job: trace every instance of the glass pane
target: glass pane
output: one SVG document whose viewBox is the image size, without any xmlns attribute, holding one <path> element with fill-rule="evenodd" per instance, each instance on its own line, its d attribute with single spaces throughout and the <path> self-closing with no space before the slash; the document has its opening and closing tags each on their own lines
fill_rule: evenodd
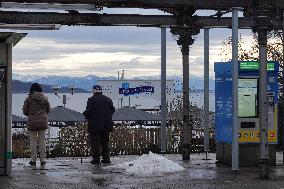
<svg viewBox="0 0 284 189">
<path fill-rule="evenodd" d="M 259 80 L 255 79 L 239 79 L 238 82 L 239 82 L 238 93 L 238 116 L 241 117 L 256 117 L 257 115 L 257 81 Z"/>
</svg>

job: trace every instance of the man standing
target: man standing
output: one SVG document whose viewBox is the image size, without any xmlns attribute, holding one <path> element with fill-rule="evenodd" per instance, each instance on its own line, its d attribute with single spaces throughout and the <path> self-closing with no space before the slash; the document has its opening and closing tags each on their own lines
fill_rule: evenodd
<svg viewBox="0 0 284 189">
<path fill-rule="evenodd" d="M 112 116 L 115 111 L 112 100 L 104 95 L 102 93 L 102 87 L 98 85 L 93 85 L 93 96 L 88 99 L 86 109 L 83 113 L 85 117 L 88 122 L 88 130 L 90 135 L 91 145 L 91 152 L 92 158 L 91 164 L 110 163 L 109 140 L 109 134 L 113 129 L 113 125 Z M 102 161 L 100 161 L 100 156 L 102 156 Z"/>
</svg>

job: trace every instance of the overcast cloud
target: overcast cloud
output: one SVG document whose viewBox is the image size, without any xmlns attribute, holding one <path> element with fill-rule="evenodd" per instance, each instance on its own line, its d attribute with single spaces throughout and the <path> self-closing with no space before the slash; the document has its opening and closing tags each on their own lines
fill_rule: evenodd
<svg viewBox="0 0 284 189">
<path fill-rule="evenodd" d="M 77 76 L 95 75 L 102 76 L 116 76 L 118 69 L 126 71 L 126 77 L 131 78 L 139 76 L 143 76 L 160 75 L 160 28 L 126 27 L 69 27 L 65 26 L 57 31 L 26 31 L 29 33 L 23 40 L 18 43 L 13 52 L 13 72 L 25 75 L 29 74 L 36 75 L 54 75 Z M 167 75 L 182 75 L 182 59 L 180 49 L 167 28 Z M 214 62 L 221 61 L 222 57 L 218 56 L 224 40 L 228 38 L 231 34 L 231 30 L 227 29 L 212 29 L 210 32 L 210 76 L 214 77 L 213 66 Z M 203 76 L 203 33 L 202 29 L 200 33 L 196 38 L 195 44 L 191 47 L 190 56 L 190 74 L 201 77 Z M 241 33 L 248 34 L 248 31 L 241 31 Z"/>
</svg>

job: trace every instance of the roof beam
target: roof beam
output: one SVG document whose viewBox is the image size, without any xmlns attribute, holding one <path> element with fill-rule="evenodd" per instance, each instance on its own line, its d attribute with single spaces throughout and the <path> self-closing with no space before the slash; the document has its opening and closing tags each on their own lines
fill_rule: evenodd
<svg viewBox="0 0 284 189">
<path fill-rule="evenodd" d="M 147 26 L 173 25 L 177 25 L 176 17 L 168 15 L 145 15 L 127 14 L 129 15 L 123 14 L 108 14 L 86 13 L 77 13 L 73 14 L 67 13 L 58 13 L 48 12 L 50 13 L 42 12 L 27 12 L 5 11 L 0 11 L 0 23 L 11 24 L 50 24 L 71 25 L 94 26 L 118 26 L 116 25 L 125 26 L 123 25 L 132 26 L 136 26 L 140 25 Z"/>
<path fill-rule="evenodd" d="M 22 33 L 6 32 L 1 32 L 0 35 L 0 41 L 6 41 L 4 42 L 13 44 L 13 46 L 17 46 L 15 45 L 27 35 L 27 33 Z"/>
<path fill-rule="evenodd" d="M 98 7 L 94 5 L 88 4 L 59 4 L 41 3 L 24 3 L 10 2 L 4 3 L 6 2 L 2 2 L 0 6 L 6 9 L 37 9 L 62 10 L 84 10 L 98 11 L 101 10 L 101 7 Z"/>
<path fill-rule="evenodd" d="M 57 24 L 58 25 L 54 24 L 4 24 L 6 23 L 2 24 L 0 22 L 0 29 L 4 29 L 21 30 L 59 30 L 61 27 L 61 25 Z"/>
<path fill-rule="evenodd" d="M 1 2 L 7 2 L 30 3 L 50 3 L 55 4 L 53 3 L 66 4 L 93 4 L 97 6 L 107 7 L 112 8 L 178 8 L 191 7 L 197 9 L 226 9 L 234 7 L 253 7 L 253 0 L 185 0 L 129 0 L 74 0 L 1 0 Z M 274 0 L 280 2 L 282 0 Z"/>
<path fill-rule="evenodd" d="M 70 14 L 72 13 L 34 12 L 28 12 L 6 11 L 0 11 L 0 24 L 34 24 L 38 25 L 41 24 L 55 24 L 72 26 L 76 25 L 89 26 L 131 26 L 154 27 L 158 27 L 163 26 L 167 27 L 174 26 L 179 26 L 183 25 L 188 26 L 209 27 L 214 28 L 230 28 L 232 25 L 232 18 L 228 17 L 224 17 L 220 19 L 212 17 L 202 17 L 198 16 L 188 17 L 181 17 L 170 15 L 149 15 L 127 14 L 108 14 L 86 13 L 78 13 Z M 248 29 L 254 26 L 255 22 L 251 20 L 243 18 L 239 18 L 239 28 Z M 277 29 L 282 29 L 282 21 L 275 20 L 273 24 Z"/>
</svg>

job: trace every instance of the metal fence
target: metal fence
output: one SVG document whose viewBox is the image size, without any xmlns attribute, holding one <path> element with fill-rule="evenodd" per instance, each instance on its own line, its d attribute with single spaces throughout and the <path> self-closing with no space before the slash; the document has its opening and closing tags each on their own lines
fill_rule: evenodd
<svg viewBox="0 0 284 189">
<path fill-rule="evenodd" d="M 125 125 L 123 126 L 116 127 L 110 136 L 110 150 L 112 155 L 138 155 L 150 152 L 160 153 L 160 128 L 149 128 L 141 126 L 132 127 Z M 47 143 L 47 156 L 52 157 L 75 157 L 90 156 L 90 149 L 87 128 L 86 124 L 79 124 L 72 127 L 65 127 L 60 129 L 58 138 L 51 138 Z M 28 133 L 25 129 L 22 133 L 13 134 L 13 154 L 14 158 L 23 157 L 30 157 L 29 144 L 29 137 Z M 168 139 L 167 148 L 167 153 L 180 153 L 180 131 L 175 127 L 168 127 L 167 132 Z M 203 152 L 203 129 L 194 129 L 192 133 L 191 147 L 192 153 L 199 153 Z M 210 130 L 210 151 L 215 152 L 214 130 Z"/>
</svg>

